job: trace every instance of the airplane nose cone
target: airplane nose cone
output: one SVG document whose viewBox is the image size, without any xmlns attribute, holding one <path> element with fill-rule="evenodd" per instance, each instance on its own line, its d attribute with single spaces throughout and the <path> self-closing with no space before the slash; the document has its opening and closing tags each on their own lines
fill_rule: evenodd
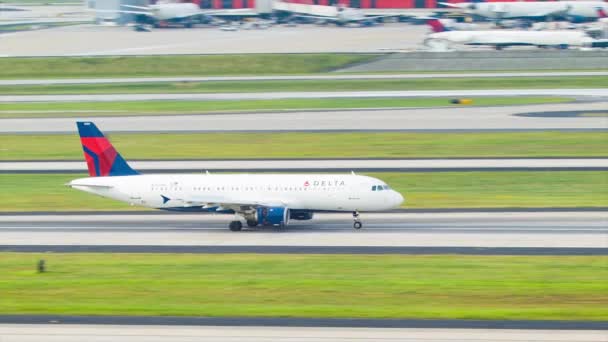
<svg viewBox="0 0 608 342">
<path fill-rule="evenodd" d="M 400 193 L 395 191 L 394 194 L 395 201 L 394 202 L 394 206 L 395 208 L 400 207 L 403 202 L 404 202 L 404 198 Z"/>
</svg>

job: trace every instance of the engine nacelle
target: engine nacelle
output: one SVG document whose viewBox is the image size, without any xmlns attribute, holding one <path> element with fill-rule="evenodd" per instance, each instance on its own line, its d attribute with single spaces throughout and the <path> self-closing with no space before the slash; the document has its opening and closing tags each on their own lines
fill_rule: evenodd
<svg viewBox="0 0 608 342">
<path fill-rule="evenodd" d="M 310 220 L 313 218 L 313 214 L 315 214 L 311 211 L 305 210 L 290 210 L 290 219 L 297 220 Z"/>
<path fill-rule="evenodd" d="M 257 221 L 260 225 L 267 226 L 287 226 L 289 221 L 290 215 L 290 209 L 283 207 L 258 207 L 256 213 Z"/>
</svg>

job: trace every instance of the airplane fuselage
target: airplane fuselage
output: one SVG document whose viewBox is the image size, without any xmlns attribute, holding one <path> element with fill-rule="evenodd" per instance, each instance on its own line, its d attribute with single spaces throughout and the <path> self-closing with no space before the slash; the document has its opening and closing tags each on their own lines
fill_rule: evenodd
<svg viewBox="0 0 608 342">
<path fill-rule="evenodd" d="M 152 12 L 154 17 L 158 20 L 162 21 L 171 20 L 176 20 L 181 18 L 185 18 L 201 14 L 201 11 L 197 5 L 193 3 L 166 3 L 164 4 L 151 5 L 150 8 Z"/>
<path fill-rule="evenodd" d="M 163 175 L 144 175 L 105 177 L 90 177 L 73 180 L 69 185 L 73 188 L 135 205 L 160 209 L 177 210 L 214 208 L 214 202 L 219 206 L 223 203 L 242 203 L 281 207 L 300 210 L 321 211 L 375 211 L 391 209 L 400 206 L 404 199 L 398 192 L 389 189 L 383 181 L 371 177 L 355 175 L 315 174 L 235 174 Z"/>
<path fill-rule="evenodd" d="M 493 30 L 486 30 L 482 31 L 448 31 L 429 34 L 424 44 L 432 43 L 432 40 L 439 41 L 446 41 L 450 43 L 468 45 L 512 46 L 522 45 L 543 46 L 583 46 L 591 42 L 592 38 L 588 36 L 583 32 L 575 31 L 523 31 Z"/>
<path fill-rule="evenodd" d="M 555 17 L 566 16 L 578 18 L 586 18 L 593 19 L 599 17 L 598 8 L 602 8 L 608 12 L 608 3 L 599 1 L 544 1 L 542 2 L 510 2 L 476 3 L 463 3 L 450 5 L 464 9 L 469 13 L 492 19 L 502 19 L 535 18 Z"/>
</svg>

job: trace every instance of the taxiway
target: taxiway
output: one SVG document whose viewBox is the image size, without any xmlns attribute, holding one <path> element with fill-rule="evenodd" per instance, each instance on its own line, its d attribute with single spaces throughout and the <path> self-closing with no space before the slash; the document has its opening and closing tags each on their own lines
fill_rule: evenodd
<svg viewBox="0 0 608 342">
<path fill-rule="evenodd" d="M 495 159 L 487 158 L 471 159 L 454 159 L 301 159 L 273 160 L 170 160 L 148 161 L 132 161 L 128 162 L 134 169 L 151 173 L 172 173 L 195 172 L 199 173 L 204 170 L 220 172 L 227 171 L 266 172 L 274 171 L 289 172 L 348 172 L 352 171 L 367 172 L 385 172 L 389 171 L 398 172 L 483 171 L 517 171 L 604 170 L 608 170 L 608 158 L 549 158 Z M 87 171 L 87 164 L 83 161 L 24 161 L 0 162 L 0 173 L 83 173 Z"/>
<path fill-rule="evenodd" d="M 327 75 L 304 75 L 272 76 L 224 76 L 190 77 L 185 76 L 177 77 L 154 77 L 110 78 L 83 78 L 61 79 L 28 79 L 0 80 L 0 86 L 13 85 L 42 85 L 65 84 L 102 84 L 125 83 L 146 83 L 169 82 L 205 82 L 228 81 L 269 81 L 300 80 L 362 80 L 393 79 L 421 79 L 444 78 L 498 78 L 531 77 L 558 77 L 599 76 L 608 76 L 608 72 L 604 71 L 553 72 L 549 71 L 547 72 L 481 72 L 459 73 L 419 73 L 409 74 L 405 73 L 401 74 L 366 74 L 344 75 L 337 74 Z"/>
<path fill-rule="evenodd" d="M 427 131 L 522 130 L 608 130 L 608 117 L 597 115 L 592 116 L 552 117 L 525 116 L 526 113 L 565 111 L 602 111 L 608 107 L 608 102 L 592 102 L 583 104 L 579 103 L 492 107 L 469 107 L 394 109 L 366 109 L 323 111 L 295 111 L 268 113 L 248 113 L 164 116 L 87 117 L 61 118 L 17 118 L 0 120 L 0 133 L 75 133 L 75 120 L 94 120 L 98 126 L 106 132 L 201 132 L 224 131 L 264 132 L 287 131 L 366 131 L 375 130 L 398 131 Z"/>
<path fill-rule="evenodd" d="M 4 342 L 20 342 L 47 341 L 76 342 L 84 339 L 102 342 L 120 342 L 124 341 L 135 342 L 161 342 L 165 341 L 184 342 L 199 341 L 232 342 L 236 341 L 255 342 L 294 342 L 377 341 L 469 342 L 474 341 L 499 342 L 509 341 L 514 342 L 534 341 L 545 342 L 595 342 L 606 341 L 606 331 L 598 330 L 536 330 L 478 329 L 444 329 L 416 328 L 410 329 L 388 328 L 384 329 L 372 328 L 286 327 L 262 326 L 258 327 L 242 326 L 237 328 L 229 326 L 183 326 L 87 325 L 27 324 L 0 324 L 0 336 Z"/>
<path fill-rule="evenodd" d="M 576 88 L 574 89 L 499 89 L 477 90 L 408 90 L 398 91 L 356 91 L 286 92 L 240 93 L 187 93 L 125 94 L 88 94 L 66 95 L 0 95 L 0 103 L 5 102 L 86 102 L 90 101 L 97 102 L 129 101 L 190 100 L 194 101 L 217 100 L 262 100 L 295 99 L 344 98 L 389 98 L 398 97 L 405 98 L 428 97 L 449 97 L 520 96 L 524 94 L 528 96 L 552 96 L 591 97 L 604 98 L 608 97 L 608 88 Z"/>
</svg>

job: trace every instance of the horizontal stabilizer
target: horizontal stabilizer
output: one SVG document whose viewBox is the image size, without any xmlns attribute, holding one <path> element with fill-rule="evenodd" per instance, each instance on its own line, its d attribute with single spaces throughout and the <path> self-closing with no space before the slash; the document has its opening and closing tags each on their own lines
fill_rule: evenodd
<svg viewBox="0 0 608 342">
<path fill-rule="evenodd" d="M 109 189 L 114 187 L 110 185 L 92 184 L 81 184 L 72 182 L 64 184 L 67 186 L 74 187 L 88 187 L 92 188 Z"/>
</svg>

